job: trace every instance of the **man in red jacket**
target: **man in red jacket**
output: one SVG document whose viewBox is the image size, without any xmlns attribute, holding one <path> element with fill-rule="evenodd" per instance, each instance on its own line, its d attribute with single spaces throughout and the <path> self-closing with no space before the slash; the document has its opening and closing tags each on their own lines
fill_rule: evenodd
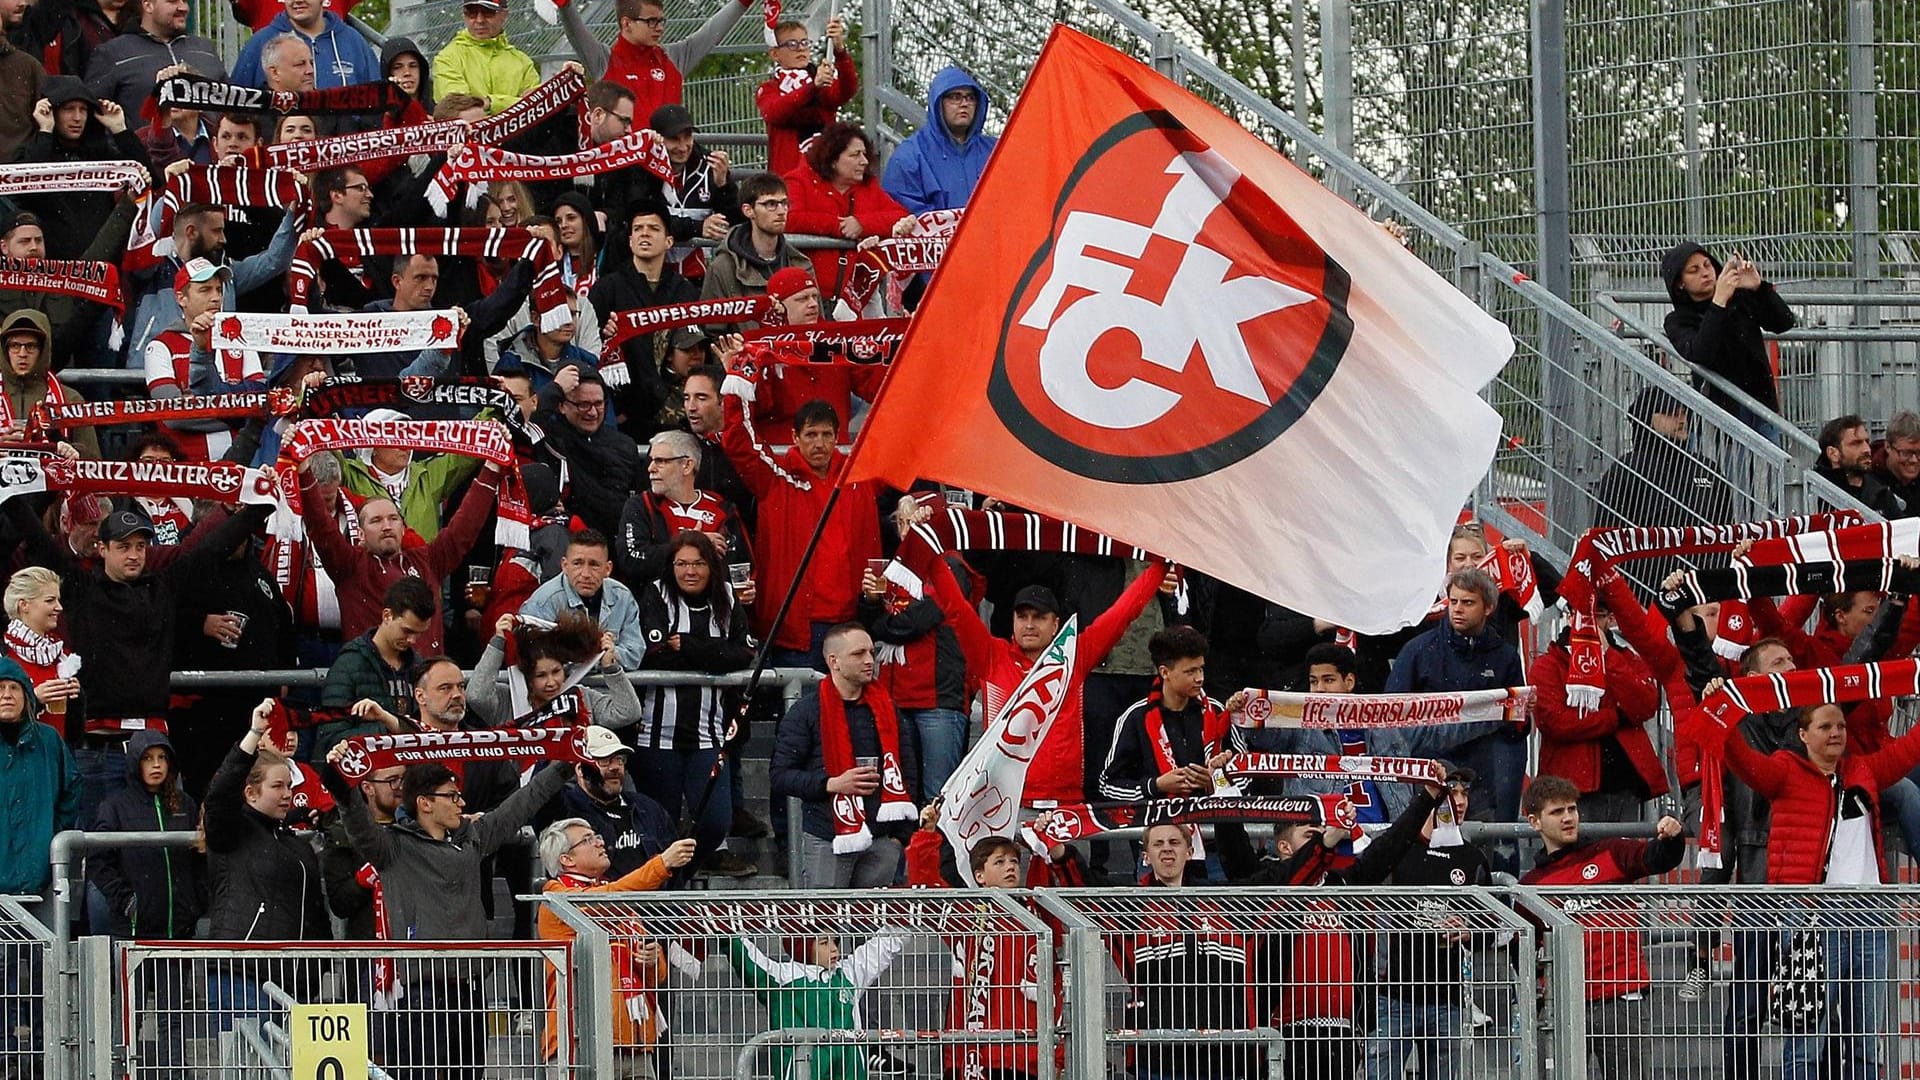
<svg viewBox="0 0 1920 1080">
<path fill-rule="evenodd" d="M 778 67 L 773 76 L 757 88 L 756 103 L 766 125 L 769 138 L 767 171 L 781 177 L 801 166 L 800 144 L 832 122 L 838 109 L 852 101 L 858 91 L 858 71 L 845 44 L 845 23 L 836 16 L 826 25 L 828 58 L 813 63 L 813 47 L 820 43 L 809 41 L 807 27 L 799 21 L 783 21 L 776 25 L 770 54 Z"/>
<path fill-rule="evenodd" d="M 1588 1046 L 1599 1065 L 1599 1080 L 1639 1080 L 1649 1074 L 1644 1001 L 1651 978 L 1640 914 L 1624 903 L 1568 898 L 1561 901 L 1562 908 L 1585 927 Z M 1544 844 L 1545 854 L 1521 880 L 1521 884 L 1551 887 L 1630 884 L 1677 868 L 1685 854 L 1681 823 L 1669 815 L 1658 820 L 1655 840 L 1608 839 L 1585 842 L 1580 841 L 1580 790 L 1570 780 L 1543 774 L 1530 783 L 1521 808 Z"/>
<path fill-rule="evenodd" d="M 792 428 L 794 444 L 779 454 L 760 441 L 745 407 L 755 398 L 755 364 L 734 364 L 722 387 L 725 422 L 721 435 L 722 448 L 756 501 L 757 517 L 753 546 L 757 556 L 758 593 L 753 608 L 754 633 L 772 641 L 771 658 L 774 665 L 824 669 L 822 645 L 829 628 L 857 617 L 862 572 L 868 560 L 881 556 L 878 502 L 884 488 L 868 481 L 842 492 L 800 580 L 797 595 L 779 626 L 772 625 L 816 526 L 827 509 L 829 496 L 847 459 L 836 444 L 842 421 L 826 403 L 810 401 L 796 410 Z"/>
<path fill-rule="evenodd" d="M 1566 682 L 1572 659 L 1568 638 L 1565 634 L 1534 662 L 1527 675 L 1536 689 L 1534 718 L 1541 734 L 1539 773 L 1565 777 L 1579 787 L 1582 819 L 1610 822 L 1639 820 L 1644 802 L 1668 793 L 1666 770 L 1643 726 L 1656 715 L 1660 705 L 1660 686 L 1642 657 L 1615 643 L 1615 617 L 1596 603 L 1596 632 L 1604 661 L 1604 694 L 1598 707 L 1584 712 L 1567 703 Z"/>
<path fill-rule="evenodd" d="M 683 73 L 698 66 L 750 8 L 752 0 L 725 0 L 698 30 L 678 41 L 662 46 L 666 20 L 661 0 L 618 0 L 615 6 L 619 30 L 610 48 L 600 43 L 572 4 L 559 0 L 559 16 L 564 31 L 588 72 L 601 72 L 600 78 L 626 87 L 636 98 L 635 116 L 646 118 L 661 106 L 683 101 Z"/>
<path fill-rule="evenodd" d="M 389 587 L 406 575 L 421 578 L 436 591 L 476 542 L 498 491 L 500 466 L 489 462 L 475 479 L 447 527 L 423 547 L 403 548 L 404 524 L 396 505 L 389 499 L 370 499 L 360 508 L 360 543 L 356 546 L 341 534 L 332 506 L 321 500 L 309 459 L 301 471 L 302 515 L 310 542 L 336 587 L 342 636 L 349 641 L 381 623 L 382 598 Z M 443 652 L 443 621 L 437 612 L 414 644 L 418 655 L 434 655 Z"/>
<path fill-rule="evenodd" d="M 1167 575 L 1167 564 L 1156 562 L 1135 579 L 1109 609 L 1083 627 L 1076 648 L 1075 666 L 1059 716 L 1029 766 L 1022 802 L 1081 803 L 1087 770 L 1081 695 L 1087 675 L 1098 666 L 1153 598 Z M 913 566 L 913 571 L 929 584 L 931 593 L 959 640 L 971 676 L 982 681 L 985 689 L 985 722 L 990 726 L 1037 658 L 1055 638 L 1062 623 L 1060 605 L 1051 589 L 1034 584 L 1023 589 L 1014 598 L 1014 627 L 1011 639 L 996 639 L 948 573 L 929 573 L 925 566 Z M 1105 747 L 1101 747 L 1096 760 L 1105 762 Z"/>
</svg>

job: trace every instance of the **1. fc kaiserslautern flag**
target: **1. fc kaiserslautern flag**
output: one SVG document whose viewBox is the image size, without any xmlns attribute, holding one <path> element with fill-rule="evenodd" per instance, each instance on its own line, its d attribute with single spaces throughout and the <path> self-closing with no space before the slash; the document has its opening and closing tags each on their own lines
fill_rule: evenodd
<svg viewBox="0 0 1920 1080">
<path fill-rule="evenodd" d="M 843 481 L 879 479 L 902 488 L 917 477 L 941 480 L 1096 529 L 1288 606 L 1363 632 L 1384 632 L 1418 620 L 1430 607 L 1448 532 L 1496 448 L 1501 420 L 1477 395 L 1513 351 L 1509 333 L 1355 209 L 1219 112 L 1147 67 L 1071 29 L 1056 28 L 1033 71 L 863 431 Z"/>
</svg>

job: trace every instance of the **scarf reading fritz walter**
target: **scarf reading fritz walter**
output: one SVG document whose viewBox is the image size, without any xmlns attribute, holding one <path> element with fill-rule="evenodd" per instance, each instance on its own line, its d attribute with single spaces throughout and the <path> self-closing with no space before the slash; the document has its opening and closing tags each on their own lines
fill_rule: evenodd
<svg viewBox="0 0 1920 1080">
<path fill-rule="evenodd" d="M 156 89 L 158 105 L 222 113 L 237 112 L 313 115 L 341 115 L 391 112 L 398 115 L 412 99 L 394 83 L 385 80 L 300 92 L 274 91 L 241 85 L 185 72 L 160 81 Z"/>
<path fill-rule="evenodd" d="M 314 419 L 296 422 L 283 440 L 280 473 L 286 488 L 286 502 L 296 517 L 300 511 L 297 469 L 302 462 L 322 451 L 370 448 L 405 447 L 416 453 L 451 453 L 477 457 L 502 467 L 498 496 L 496 542 L 506 547 L 525 548 L 530 543 L 531 516 L 519 475 L 512 439 L 503 425 L 493 421 L 386 421 Z"/>
<path fill-rule="evenodd" d="M 1906 659 L 1872 664 L 1860 664 L 1800 670 L 1782 674 L 1752 675 L 1729 680 L 1696 707 L 1677 718 L 1676 733 L 1699 744 L 1702 749 L 1702 813 L 1699 862 L 1702 867 L 1721 867 L 1723 844 L 1723 747 L 1728 738 L 1740 737 L 1736 727 L 1745 716 L 1827 704 L 1843 704 L 1920 694 L 1920 660 Z"/>
<path fill-rule="evenodd" d="M 365 260 L 368 256 L 429 255 L 440 257 L 467 257 L 531 261 L 535 269 L 531 298 L 542 332 L 551 331 L 571 321 L 558 263 L 553 259 L 547 242 L 523 228 L 330 229 L 297 247 L 287 275 L 290 314 L 308 314 L 319 265 L 336 258 Z"/>
<path fill-rule="evenodd" d="M 879 822 L 915 821 L 919 813 L 907 790 L 899 754 L 899 720 L 889 696 L 875 683 L 865 687 L 861 701 L 870 708 L 880 745 L 881 804 L 878 810 Z M 829 776 L 837 776 L 857 766 L 848 725 L 846 704 L 830 678 L 818 684 L 820 715 L 819 725 L 824 767 Z M 835 833 L 832 843 L 835 854 L 852 854 L 868 850 L 874 841 L 867 823 L 863 796 L 829 793 L 829 805 Z"/>
<path fill-rule="evenodd" d="M 277 483 L 271 472 L 230 463 L 74 460 L 34 455 L 16 455 L 0 460 L 0 503 L 19 494 L 56 490 L 79 495 L 123 495 L 163 498 L 205 499 L 230 504 L 276 505 L 278 501 Z"/>
<path fill-rule="evenodd" d="M 1848 511 L 1835 514 L 1806 515 L 1776 520 L 1720 525 L 1685 527 L 1589 529 L 1576 543 L 1568 570 L 1558 590 L 1574 619 L 1570 637 L 1570 661 L 1566 689 L 1567 704 L 1584 714 L 1598 708 L 1604 695 L 1604 653 L 1592 628 L 1597 588 L 1616 572 L 1618 563 L 1632 559 L 1728 552 L 1745 540 L 1760 541 L 1826 530 L 1860 521 L 1857 513 Z"/>
</svg>

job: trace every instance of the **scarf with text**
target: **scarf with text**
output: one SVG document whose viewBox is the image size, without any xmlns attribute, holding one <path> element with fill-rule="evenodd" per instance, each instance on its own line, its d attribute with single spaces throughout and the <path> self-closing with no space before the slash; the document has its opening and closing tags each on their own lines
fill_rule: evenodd
<svg viewBox="0 0 1920 1080">
<path fill-rule="evenodd" d="M 161 399 L 138 398 L 107 401 L 53 401 L 51 396 L 33 409 L 29 420 L 30 432 L 39 433 L 61 429 L 213 419 L 247 419 L 272 415 L 275 401 L 291 403 L 291 394 L 278 398 L 269 394 L 243 392 Z"/>
<path fill-rule="evenodd" d="M 1527 551 L 1508 551 L 1501 545 L 1495 545 L 1474 567 L 1486 573 L 1496 582 L 1501 593 L 1510 597 L 1523 609 L 1530 620 L 1538 620 L 1546 608 L 1539 593 L 1530 555 Z M 1430 611 L 1430 616 L 1446 611 L 1448 599 L 1444 587 Z"/>
<path fill-rule="evenodd" d="M 391 352 L 416 352 L 430 349 L 451 350 L 457 347 L 460 326 L 458 312 L 451 310 L 399 311 L 340 314 L 279 314 L 224 311 L 215 320 L 211 336 L 215 348 L 261 352 L 315 353 L 325 355 Z"/>
<path fill-rule="evenodd" d="M 495 541 L 505 547 L 524 548 L 530 543 L 532 513 L 527 505 L 511 436 L 503 425 L 493 421 L 448 421 L 309 419 L 294 424 L 283 439 L 281 471 L 288 509 L 296 518 L 300 512 L 297 470 L 301 462 L 323 451 L 404 447 L 416 453 L 448 453 L 477 457 L 501 467 Z M 484 475 L 477 482 L 486 484 Z"/>
<path fill-rule="evenodd" d="M 586 761 L 587 726 L 566 728 L 513 728 L 419 732 L 360 736 L 345 740 L 346 750 L 334 765 L 340 776 L 358 787 L 373 771 L 396 765 L 408 766 L 453 761 L 507 761 L 517 766 L 545 760 Z"/>
<path fill-rule="evenodd" d="M 198 74 L 182 73 L 161 80 L 155 90 L 158 106 L 224 113 L 270 113 L 308 115 L 347 115 L 402 112 L 412 99 L 394 83 L 385 80 L 300 92 L 275 91 L 236 84 Z"/>
<path fill-rule="evenodd" d="M 591 723 L 592 719 L 589 704 L 581 688 L 574 686 L 565 690 L 543 705 L 528 711 L 514 719 L 510 726 L 517 728 L 574 728 Z"/>
<path fill-rule="evenodd" d="M 729 297 L 672 304 L 615 312 L 610 317 L 615 325 L 614 333 L 603 340 L 599 361 L 599 372 L 609 387 L 625 387 L 630 377 L 621 349 L 630 340 L 658 332 L 690 326 L 727 325 L 748 322 L 764 322 L 779 310 L 777 303 L 764 294 L 749 296 Z"/>
<path fill-rule="evenodd" d="M 1805 515 L 1775 520 L 1707 526 L 1589 529 L 1577 542 L 1558 592 L 1572 616 L 1569 671 L 1566 686 L 1566 703 L 1583 714 L 1598 709 L 1604 696 L 1604 655 L 1593 627 L 1597 588 L 1626 560 L 1729 552 L 1745 540 L 1762 541 L 1857 524 L 1860 516 L 1851 510 L 1830 514 Z"/>
<path fill-rule="evenodd" d="M 920 814 L 907 789 L 899 754 L 899 721 L 890 697 L 875 682 L 864 689 L 861 701 L 870 709 L 880 746 L 881 803 L 877 813 L 879 822 L 912 821 Z M 846 704 L 830 679 L 819 683 L 820 733 L 824 768 L 829 777 L 838 776 L 856 767 L 849 729 Z M 833 850 L 838 855 L 858 853 L 870 849 L 873 838 L 867 822 L 863 797 L 842 793 L 828 793 L 834 829 Z"/>
<path fill-rule="evenodd" d="M 1182 767 L 1176 760 L 1166 728 L 1161 679 L 1155 676 L 1147 699 L 1148 707 L 1143 716 L 1146 734 L 1161 775 Z M 1219 703 L 1203 694 L 1197 699 L 1202 714 L 1202 744 L 1200 764 L 1205 765 L 1212 756 L 1219 752 L 1231 726 L 1229 716 Z"/>
<path fill-rule="evenodd" d="M 0 460 L 0 501 L 31 492 L 59 491 L 74 495 L 122 495 L 162 499 L 180 498 L 209 500 L 229 504 L 276 505 L 277 485 L 272 472 L 229 463 L 146 461 L 106 461 L 17 454 Z"/>
<path fill-rule="evenodd" d="M 1710 789 L 1704 781 L 1721 776 L 1725 739 L 1739 736 L 1735 728 L 1747 715 L 1829 704 L 1843 704 L 1920 694 L 1920 660 L 1902 660 L 1797 670 L 1788 673 L 1749 675 L 1729 680 L 1676 721 L 1676 733 L 1695 741 L 1702 749 L 1702 800 L 1699 862 L 1702 867 L 1722 866 L 1724 811 L 1722 786 L 1716 782 Z"/>
<path fill-rule="evenodd" d="M 1313 796 L 1266 796 L 1220 795 L 1156 799 L 1140 803 L 1062 805 L 1049 812 L 1042 824 L 1025 826 L 1022 834 L 1036 851 L 1121 829 L 1148 828 L 1165 824 L 1195 825 L 1205 823 L 1269 823 L 1277 825 L 1320 825 L 1350 830 L 1357 819 L 1350 800 L 1344 793 Z"/>
<path fill-rule="evenodd" d="M 1489 722 L 1524 724 L 1532 711 L 1533 687 L 1524 686 L 1453 692 L 1394 694 L 1340 694 L 1308 693 L 1248 688 L 1242 710 L 1234 722 L 1247 726 L 1268 728 L 1343 729 L 1406 728 Z"/>
<path fill-rule="evenodd" d="M 960 208 L 924 212 L 916 216 L 913 231 L 904 237 L 890 237 L 869 248 L 858 251 L 853 257 L 841 295 L 855 311 L 864 310 L 883 284 L 886 289 L 886 310 L 897 311 L 903 307 L 905 288 L 917 273 L 930 273 L 938 268 L 963 212 Z"/>
<path fill-rule="evenodd" d="M 0 290 L 14 290 L 68 296 L 105 305 L 117 312 L 124 313 L 125 305 L 121 287 L 119 268 L 113 263 L 101 261 L 18 259 L 0 256 Z"/>
<path fill-rule="evenodd" d="M 384 956 L 374 962 L 372 987 L 373 991 L 372 1007 L 377 1011 L 392 1011 L 404 996 L 404 985 L 399 981 L 393 956 Z M 378 870 L 370 863 L 365 863 L 355 873 L 355 882 L 370 893 L 376 939 L 391 940 L 389 920 L 384 890 Z"/>
<path fill-rule="evenodd" d="M 129 161 L 90 162 L 17 162 L 0 165 L 0 196 L 36 195 L 51 192 L 118 192 L 124 190 L 135 196 L 147 189 L 151 173 L 147 165 Z"/>
<path fill-rule="evenodd" d="M 346 409 L 392 408 L 405 412 L 417 407 L 440 407 L 492 409 L 523 449 L 543 441 L 545 435 L 540 427 L 522 416 L 513 395 L 487 377 L 464 377 L 436 379 L 424 375 L 382 379 L 365 379 L 355 376 L 331 376 L 307 393 L 302 405 L 311 415 L 328 416 Z M 294 411 L 290 408 L 276 411 L 282 413 Z"/>
<path fill-rule="evenodd" d="M 931 517 L 911 527 L 902 539 L 903 550 L 910 543 L 933 557 L 949 551 L 982 550 L 1053 552 L 1109 556 L 1140 560 L 1158 558 L 1142 549 L 1125 545 L 1102 534 L 1065 522 L 1026 512 L 978 511 L 949 506 L 934 509 Z M 917 563 L 902 554 L 903 561 Z"/>
<path fill-rule="evenodd" d="M 551 156 L 517 153 L 478 143 L 469 143 L 449 156 L 441 171 L 449 183 L 471 183 L 479 181 L 546 182 L 607 173 L 638 167 L 663 182 L 672 178 L 672 169 L 663 139 L 655 132 L 642 128 L 613 141 L 574 154 Z"/>
<path fill-rule="evenodd" d="M 742 337 L 749 350 L 761 345 L 772 356 L 760 359 L 761 363 L 801 364 L 812 363 L 845 364 L 888 363 L 903 340 L 910 318 L 901 317 L 765 327 L 748 331 Z M 754 357 L 743 355 L 743 362 L 751 368 Z"/>
<path fill-rule="evenodd" d="M 1256 752 L 1236 755 L 1221 768 L 1229 777 L 1298 777 L 1328 779 L 1390 781 L 1441 785 L 1445 782 L 1446 770 L 1439 762 L 1429 759 L 1355 755 L 1322 755 Z"/>
<path fill-rule="evenodd" d="M 552 257 L 548 244 L 523 228 L 437 228 L 415 229 L 383 228 L 379 229 L 329 230 L 297 247 L 287 275 L 290 314 L 308 314 L 319 265 L 333 259 L 364 262 L 370 256 L 422 255 L 527 261 L 533 264 L 532 304 L 541 331 L 546 332 L 572 321 L 557 263 Z"/>
</svg>

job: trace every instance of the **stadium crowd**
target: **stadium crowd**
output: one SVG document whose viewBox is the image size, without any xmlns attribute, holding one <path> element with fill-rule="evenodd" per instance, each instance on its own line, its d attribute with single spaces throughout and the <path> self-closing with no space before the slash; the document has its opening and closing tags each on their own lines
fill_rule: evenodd
<svg viewBox="0 0 1920 1080">
<path fill-rule="evenodd" d="M 1370 845 L 1326 826 L 1282 827 L 1268 852 L 1223 825 L 1217 857 L 1200 858 L 1182 826 L 1149 829 L 1139 867 L 1125 844 L 1053 848 L 1031 860 L 1042 880 L 1300 885 L 1484 883 L 1495 869 L 1547 884 L 1625 883 L 1675 869 L 1700 806 L 1701 754 L 1654 737 L 1662 701 L 1691 703 L 1722 678 L 1911 654 L 1920 634 L 1904 595 L 1872 591 L 1672 608 L 1610 581 L 1596 608 L 1605 675 L 1599 708 L 1568 706 L 1569 635 L 1522 662 L 1528 597 L 1489 564 L 1518 555 L 1547 604 L 1564 569 L 1468 523 L 1433 560 L 1439 592 L 1428 620 L 1392 635 L 1365 636 L 1163 562 L 1061 552 L 961 552 L 896 560 L 904 533 L 938 506 L 1009 510 L 955 488 L 830 490 L 884 368 L 742 339 L 753 321 L 620 334 L 619 313 L 699 301 L 766 297 L 758 318 L 799 327 L 912 308 L 925 282 L 903 274 L 887 297 L 858 287 L 860 253 L 965 207 L 992 147 L 985 89 L 958 67 L 932 79 L 925 125 L 888 156 L 841 113 L 859 87 L 844 24 L 772 20 L 760 105 L 770 170 L 749 172 L 701 142 L 680 81 L 750 9 L 727 0 L 688 38 L 665 44 L 659 0 L 621 0 L 611 48 L 560 7 L 585 85 L 578 103 L 518 135 L 511 148 L 544 157 L 589 153 L 653 131 L 666 166 L 446 185 L 448 152 L 413 148 L 409 128 L 501 116 L 544 85 L 533 61 L 506 37 L 506 0 L 467 0 L 462 31 L 431 57 L 403 37 L 376 51 L 341 17 L 350 3 L 235 1 L 256 31 L 229 70 L 209 40 L 188 32 L 186 0 L 0 0 L 0 156 L 19 164 L 134 163 L 143 178 L 116 191 L 52 183 L 10 196 L 0 233 L 4 270 L 107 265 L 117 283 L 110 298 L 30 286 L 0 292 L 0 419 L 10 455 L 274 466 L 291 438 L 288 416 L 178 417 L 105 429 L 45 422 L 42 408 L 87 400 L 60 372 L 117 365 L 140 370 L 153 403 L 319 390 L 347 379 L 479 380 L 510 392 L 508 407 L 428 404 L 350 413 L 370 421 L 498 419 L 525 433 L 513 463 L 398 444 L 322 450 L 299 460 L 297 510 L 142 493 L 6 493 L 0 545 L 9 561 L 0 702 L 0 894 L 45 894 L 56 831 L 198 830 L 198 851 L 129 848 L 87 858 L 86 926 L 124 938 L 484 940 L 496 873 L 524 894 L 535 857 L 551 890 L 682 889 L 699 876 L 785 872 L 785 800 L 801 803 L 797 888 L 1019 884 L 1019 847 L 993 840 L 942 864 L 934 800 L 967 751 L 976 697 L 990 722 L 1071 615 L 1083 623 L 1065 714 L 1027 776 L 1029 802 L 1141 802 L 1213 792 L 1216 767 L 1236 751 L 1430 758 L 1448 763 L 1444 784 L 1292 779 L 1276 792 L 1345 795 Z M 1920 840 L 1920 735 L 1890 736 L 1886 699 L 1750 715 L 1727 744 L 1727 865 L 1703 878 L 1789 884 L 1881 882 L 1883 816 L 1911 852 Z M 1793 319 L 1756 266 L 1687 246 L 1661 267 L 1675 300 L 1667 330 L 1686 356 L 1772 403 L 1760 335 Z M 1247 729 L 1228 724 L 1242 686 L 1327 694 L 1453 692 L 1534 686 L 1532 722 L 1373 730 Z M 1724 522 L 1731 500 L 1686 444 L 1691 418 L 1674 396 L 1649 389 L 1631 405 L 1642 443 L 1595 490 L 1620 525 Z M 312 258 L 311 313 L 456 313 L 456 341 L 388 352 L 234 350 L 214 344 L 222 313 L 286 313 L 297 261 Z M 1461 1030 L 1459 996 L 1379 1004 L 1370 1036 L 1348 998 L 1291 997 L 1275 1016 L 1319 1031 L 1288 1075 L 1389 1076 L 1420 1036 Z M 364 735 L 596 724 L 586 760 L 521 774 L 497 761 L 377 768 L 353 786 L 334 767 Z M 1862 417 L 1838 417 L 1820 433 L 1821 471 L 1882 514 L 1920 516 L 1920 415 L 1898 412 L 1875 444 Z M 303 113 L 160 105 L 158 85 L 187 76 L 293 95 L 388 82 L 406 94 L 399 108 Z M 299 205 L 235 196 L 216 180 L 283 161 L 274 148 L 381 132 L 405 152 L 297 174 Z M 719 674 L 749 667 L 764 640 L 774 664 L 825 673 L 790 709 L 703 685 L 632 685 L 637 670 Z M 345 230 L 525 230 L 536 243 L 451 254 L 315 248 Z M 1473 820 L 1533 823 L 1545 852 L 1525 868 L 1515 845 L 1434 845 L 1443 806 Z M 171 671 L 268 671 L 325 667 L 318 690 L 172 689 Z M 1648 974 L 1637 956 L 1615 956 L 1591 1010 L 1612 1031 L 1632 1030 Z M 770 825 L 749 812 L 740 771 L 748 717 L 771 728 Z M 1581 841 L 1581 822 L 1641 821 L 1659 799 L 1677 805 L 1650 840 Z M 1148 1000 L 1142 1027 L 1242 1027 L 1254 1021 Z M 753 985 L 786 986 L 783 965 L 740 940 L 729 959 Z M 214 975 L 213 1007 L 231 1015 L 261 1009 L 259 985 Z M 622 1038 L 631 1076 L 652 1076 L 650 1027 L 635 1021 Z M 511 486 L 530 512 L 525 543 L 494 542 Z M 415 1003 L 471 1004 L 471 984 L 420 982 Z M 727 842 L 772 836 L 781 867 L 757 867 Z M 476 1061 L 471 1034 L 430 1040 L 451 1069 Z M 567 937 L 559 922 L 522 907 L 514 936 Z M 869 982 L 886 958 L 857 950 L 843 964 Z M 1438 978 L 1431 958 L 1394 957 L 1413 978 Z M 1705 944 L 1687 987 L 1697 997 L 1709 977 Z M 1428 1077 L 1455 1068 L 1429 1046 Z M 551 265 L 561 304 L 538 295 Z"/>
</svg>

